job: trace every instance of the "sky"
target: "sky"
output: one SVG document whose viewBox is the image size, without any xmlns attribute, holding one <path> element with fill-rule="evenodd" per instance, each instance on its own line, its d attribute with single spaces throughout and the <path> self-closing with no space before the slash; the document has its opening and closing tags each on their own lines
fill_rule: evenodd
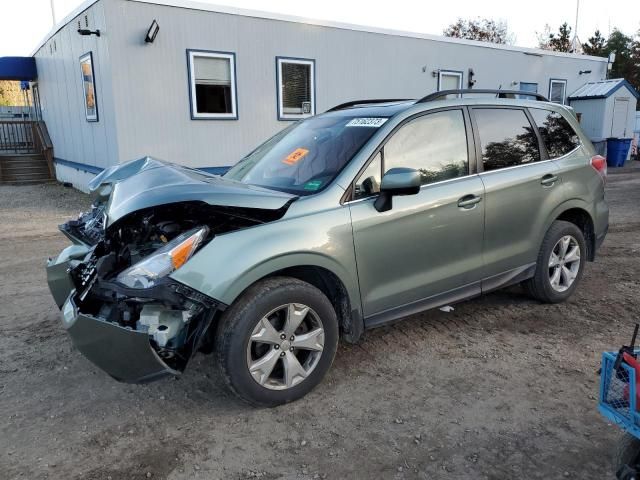
<svg viewBox="0 0 640 480">
<path fill-rule="evenodd" d="M 482 17 L 506 21 L 515 38 L 515 46 L 537 47 L 537 32 L 542 32 L 547 22 L 555 32 L 558 26 L 566 21 L 572 26 L 575 22 L 576 0 L 538 0 L 527 7 L 524 2 L 491 0 L 448 0 L 444 2 L 428 2 L 424 0 L 305 0 L 199 0 L 208 3 L 289 14 L 297 16 L 438 35 L 459 17 L 467 18 Z M 0 56 L 29 55 L 52 27 L 51 1 L 54 6 L 56 20 L 60 21 L 83 0 L 0 0 Z M 597 28 L 606 36 L 614 26 L 630 36 L 640 30 L 640 0 L 581 0 L 578 28 L 578 37 L 583 43 Z"/>
</svg>

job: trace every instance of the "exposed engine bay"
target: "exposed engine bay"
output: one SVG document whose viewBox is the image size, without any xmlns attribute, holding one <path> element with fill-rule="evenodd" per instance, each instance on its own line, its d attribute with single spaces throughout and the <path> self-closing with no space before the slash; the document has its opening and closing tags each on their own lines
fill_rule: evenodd
<svg viewBox="0 0 640 480">
<path fill-rule="evenodd" d="M 84 258 L 69 263 L 68 273 L 75 289 L 74 303 L 80 313 L 132 331 L 147 333 L 153 350 L 173 370 L 182 371 L 190 356 L 199 347 L 216 311 L 224 310 L 225 306 L 211 298 L 171 279 L 168 274 L 181 266 L 200 248 L 209 242 L 217 235 L 275 220 L 281 217 L 287 209 L 267 210 L 251 208 L 219 207 L 195 201 L 162 205 L 134 212 L 105 228 L 106 218 L 104 205 L 96 204 L 90 211 L 59 227 L 75 243 L 80 242 L 90 247 Z"/>
</svg>

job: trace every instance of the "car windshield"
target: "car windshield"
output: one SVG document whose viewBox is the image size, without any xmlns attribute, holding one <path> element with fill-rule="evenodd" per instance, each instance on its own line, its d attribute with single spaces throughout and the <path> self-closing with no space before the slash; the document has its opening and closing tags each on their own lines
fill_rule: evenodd
<svg viewBox="0 0 640 480">
<path fill-rule="evenodd" d="M 224 177 L 250 184 L 302 195 L 312 194 L 326 187 L 387 119 L 383 117 L 369 118 L 350 116 L 327 115 L 312 118 L 293 124 L 264 143 L 240 161 L 226 173 Z"/>
</svg>

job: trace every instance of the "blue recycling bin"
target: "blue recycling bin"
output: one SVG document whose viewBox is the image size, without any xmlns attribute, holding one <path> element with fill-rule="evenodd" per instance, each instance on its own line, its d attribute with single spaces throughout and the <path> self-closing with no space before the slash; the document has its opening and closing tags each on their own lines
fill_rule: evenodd
<svg viewBox="0 0 640 480">
<path fill-rule="evenodd" d="M 607 165 L 610 167 L 621 167 L 624 165 L 631 143 L 631 139 L 607 138 Z"/>
</svg>

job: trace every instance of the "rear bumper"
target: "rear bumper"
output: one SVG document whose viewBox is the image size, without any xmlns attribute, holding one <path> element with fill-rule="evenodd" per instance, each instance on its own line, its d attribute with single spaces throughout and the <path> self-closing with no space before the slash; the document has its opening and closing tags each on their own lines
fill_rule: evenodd
<svg viewBox="0 0 640 480">
<path fill-rule="evenodd" d="M 75 292 L 73 290 L 62 307 L 62 321 L 74 344 L 85 357 L 116 380 L 128 383 L 144 383 L 168 376 L 181 374 L 180 372 L 169 367 L 151 347 L 149 333 L 137 331 L 79 312 L 74 300 Z"/>
</svg>

